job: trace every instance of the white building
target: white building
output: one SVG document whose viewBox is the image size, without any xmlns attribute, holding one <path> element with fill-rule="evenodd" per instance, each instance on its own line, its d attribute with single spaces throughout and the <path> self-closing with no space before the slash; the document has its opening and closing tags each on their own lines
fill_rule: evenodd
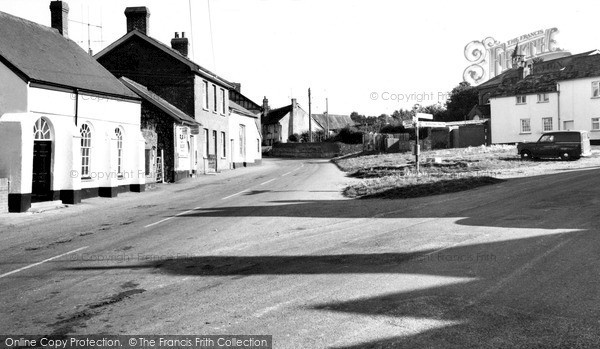
<svg viewBox="0 0 600 349">
<path fill-rule="evenodd" d="M 68 5 L 60 1 L 52 1 L 51 9 L 53 29 L 7 14 L 0 12 L 0 115 L 0 178 L 9 178 L 9 212 L 22 212 L 28 210 L 33 202 L 61 199 L 64 203 L 77 204 L 84 198 L 99 196 L 113 197 L 123 191 L 143 191 L 145 187 L 144 158 L 144 142 L 140 130 L 140 100 L 74 42 L 68 39 Z"/>
<path fill-rule="evenodd" d="M 262 137 L 260 131 L 260 114 L 254 114 L 233 101 L 229 101 L 230 111 L 229 120 L 230 150 L 230 162 L 233 168 L 235 168 L 261 164 L 262 160 L 262 153 L 261 149 Z"/>
<path fill-rule="evenodd" d="M 513 143 L 523 141 L 536 141 L 543 132 L 562 130 L 582 130 L 589 131 L 591 141 L 600 142 L 600 54 L 595 50 L 584 54 L 561 58 L 540 63 L 533 67 L 532 73 L 517 81 L 512 80 L 499 86 L 490 98 L 491 114 L 491 131 L 493 143 Z"/>
</svg>

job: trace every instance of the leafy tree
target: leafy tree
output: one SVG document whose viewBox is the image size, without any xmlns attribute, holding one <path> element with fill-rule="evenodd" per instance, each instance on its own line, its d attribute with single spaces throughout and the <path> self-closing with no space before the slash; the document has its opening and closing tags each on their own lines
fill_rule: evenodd
<svg viewBox="0 0 600 349">
<path fill-rule="evenodd" d="M 460 82 L 458 86 L 454 87 L 450 93 L 448 101 L 446 103 L 446 108 L 447 110 L 444 116 L 444 121 L 456 121 L 465 120 L 468 114 L 474 106 L 478 104 L 478 92 L 477 88 L 472 86 L 467 82 Z"/>
</svg>

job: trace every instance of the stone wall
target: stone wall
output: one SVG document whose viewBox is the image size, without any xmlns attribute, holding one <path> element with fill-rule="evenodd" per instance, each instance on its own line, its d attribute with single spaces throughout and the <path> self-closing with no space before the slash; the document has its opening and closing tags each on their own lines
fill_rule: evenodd
<svg viewBox="0 0 600 349">
<path fill-rule="evenodd" d="M 272 157 L 308 158 L 331 158 L 355 152 L 358 152 L 362 150 L 362 145 L 349 145 L 341 143 L 332 143 L 325 142 L 321 143 L 278 143 L 274 145 L 268 155 Z"/>
</svg>

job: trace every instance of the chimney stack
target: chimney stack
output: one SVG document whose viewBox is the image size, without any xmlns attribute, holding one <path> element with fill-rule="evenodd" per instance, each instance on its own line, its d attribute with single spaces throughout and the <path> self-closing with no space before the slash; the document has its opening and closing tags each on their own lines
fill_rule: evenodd
<svg viewBox="0 0 600 349">
<path fill-rule="evenodd" d="M 69 7 L 67 3 L 62 1 L 51 1 L 50 5 L 51 19 L 51 27 L 58 30 L 60 34 L 64 36 L 64 37 L 68 37 L 68 19 Z"/>
<path fill-rule="evenodd" d="M 237 83 L 233 82 L 230 84 L 234 87 L 232 88 L 239 93 L 241 93 L 241 83 Z"/>
<path fill-rule="evenodd" d="M 268 114 L 270 110 L 268 103 L 268 100 L 265 95 L 264 99 L 263 97 L 263 102 L 262 106 L 263 110 L 263 114 L 264 116 L 268 115 Z"/>
<path fill-rule="evenodd" d="M 188 49 L 189 45 L 188 38 L 185 37 L 185 32 L 181 32 L 181 38 L 179 37 L 179 33 L 175 31 L 175 35 L 174 37 L 171 41 L 171 47 L 186 57 L 188 56 Z"/>
<path fill-rule="evenodd" d="M 149 34 L 149 22 L 150 12 L 147 7 L 143 6 L 139 7 L 127 7 L 124 12 L 127 20 L 127 32 L 133 31 L 135 29 L 147 35 Z"/>
</svg>

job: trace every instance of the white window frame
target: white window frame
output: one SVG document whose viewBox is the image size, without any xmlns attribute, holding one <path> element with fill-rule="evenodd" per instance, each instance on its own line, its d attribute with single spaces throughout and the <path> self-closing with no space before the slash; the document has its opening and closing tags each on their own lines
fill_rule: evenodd
<svg viewBox="0 0 600 349">
<path fill-rule="evenodd" d="M 92 133 L 91 126 L 87 123 L 83 123 L 80 128 L 81 142 L 81 178 L 84 179 L 91 179 L 90 171 L 91 167 L 92 140 Z"/>
<path fill-rule="evenodd" d="M 549 94 L 547 93 L 541 93 L 537 95 L 537 102 L 540 103 L 548 103 L 549 101 Z"/>
<path fill-rule="evenodd" d="M 203 84 L 203 109 L 208 110 L 209 110 L 209 102 L 208 85 L 208 81 L 204 80 L 202 80 Z"/>
<path fill-rule="evenodd" d="M 522 104 L 526 104 L 526 95 L 517 95 L 516 98 L 516 104 L 520 105 Z"/>
<path fill-rule="evenodd" d="M 123 144 L 123 131 L 121 127 L 117 127 L 114 132 L 115 132 L 117 151 L 117 175 L 119 179 L 123 178 Z"/>
<path fill-rule="evenodd" d="M 221 109 L 221 114 L 224 115 L 225 115 L 226 111 L 226 96 L 225 89 L 221 88 L 220 89 L 220 95 L 221 101 L 220 105 Z"/>
<path fill-rule="evenodd" d="M 542 129 L 544 132 L 553 131 L 553 118 L 551 117 L 543 117 L 542 120 Z M 548 129 L 546 122 L 549 121 L 549 125 L 550 127 Z"/>
<path fill-rule="evenodd" d="M 600 131 L 600 117 L 593 117 L 595 118 L 591 118 L 592 125 L 591 126 L 591 130 L 594 131 Z"/>
<path fill-rule="evenodd" d="M 523 134 L 528 134 L 532 133 L 531 128 L 531 119 L 529 118 L 522 118 L 524 119 L 520 119 L 520 133 Z M 524 126 L 526 125 L 527 127 Z"/>
<path fill-rule="evenodd" d="M 216 113 L 217 113 L 218 109 L 218 99 L 217 90 L 217 86 L 213 84 L 213 103 L 214 103 L 213 108 L 213 112 Z"/>
<path fill-rule="evenodd" d="M 600 98 L 600 81 L 593 81 L 592 84 L 592 98 Z"/>
</svg>

